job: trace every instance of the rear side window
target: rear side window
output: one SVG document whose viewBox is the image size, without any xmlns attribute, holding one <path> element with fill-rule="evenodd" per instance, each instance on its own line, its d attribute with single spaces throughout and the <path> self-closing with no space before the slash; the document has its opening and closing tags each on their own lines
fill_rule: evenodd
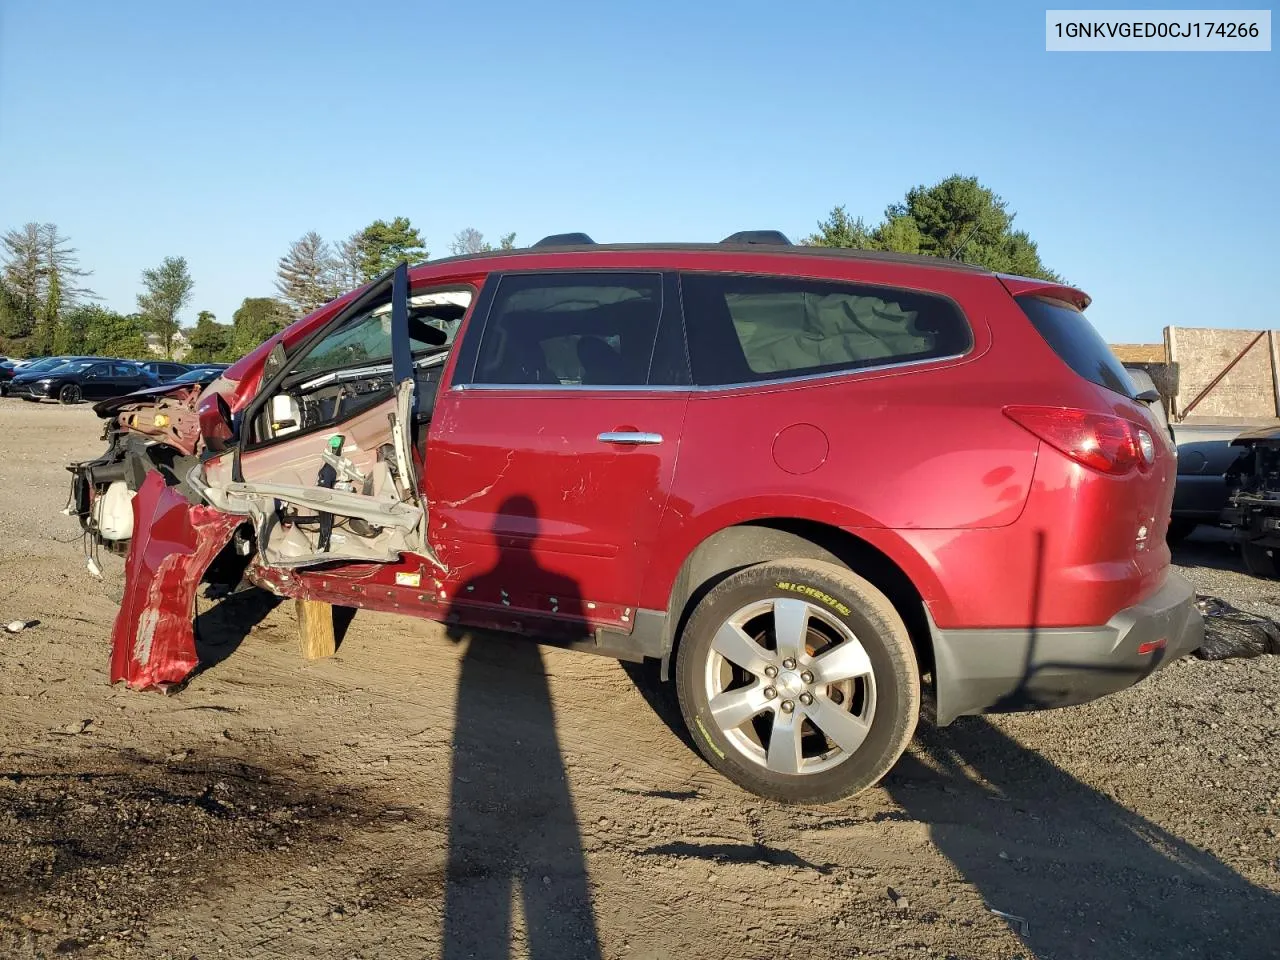
<svg viewBox="0 0 1280 960">
<path fill-rule="evenodd" d="M 1057 355 L 1078 375 L 1100 386 L 1130 398 L 1135 398 L 1138 390 L 1122 364 L 1079 309 L 1065 301 L 1033 296 L 1016 297 L 1017 302 L 1032 324 Z"/>
<path fill-rule="evenodd" d="M 474 379 L 476 384 L 637 386 L 647 384 L 662 311 L 662 277 L 659 273 L 509 275 L 502 278 L 488 316 L 478 354 Z"/>
<path fill-rule="evenodd" d="M 694 381 L 700 385 L 722 385 L 753 382 L 941 358 L 963 354 L 973 345 L 969 326 L 956 306 L 944 298 L 910 291 L 810 279 L 691 273 L 681 275 L 681 289 Z"/>
</svg>

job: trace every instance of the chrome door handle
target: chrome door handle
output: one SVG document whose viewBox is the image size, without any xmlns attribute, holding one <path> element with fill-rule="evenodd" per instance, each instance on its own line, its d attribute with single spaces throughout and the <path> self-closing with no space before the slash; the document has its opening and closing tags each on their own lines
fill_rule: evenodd
<svg viewBox="0 0 1280 960">
<path fill-rule="evenodd" d="M 605 432 L 598 435 L 598 441 L 605 443 L 628 445 L 650 445 L 659 444 L 664 440 L 661 434 L 645 432 Z"/>
</svg>

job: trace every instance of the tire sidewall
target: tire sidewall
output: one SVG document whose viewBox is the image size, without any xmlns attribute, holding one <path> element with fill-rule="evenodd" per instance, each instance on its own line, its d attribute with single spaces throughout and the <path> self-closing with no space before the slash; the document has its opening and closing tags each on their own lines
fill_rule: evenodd
<svg viewBox="0 0 1280 960">
<path fill-rule="evenodd" d="M 691 617 L 677 654 L 677 693 L 691 733 L 704 756 L 716 769 L 753 792 L 795 802 L 818 802 L 852 794 L 877 782 L 898 759 L 914 731 L 920 704 L 918 671 L 904 625 L 887 600 L 867 582 L 832 564 L 777 561 L 753 566 L 732 576 L 710 592 Z M 711 717 L 704 679 L 706 662 L 716 632 L 729 617 L 751 603 L 770 598 L 804 599 L 846 625 L 863 646 L 875 672 L 876 698 L 870 733 L 855 754 L 829 770 L 813 774 L 778 774 L 748 759 L 730 742 Z"/>
<path fill-rule="evenodd" d="M 79 402 L 81 398 L 79 388 L 72 384 L 65 384 L 58 390 L 58 399 L 63 404 L 69 405 Z"/>
<path fill-rule="evenodd" d="M 1257 544 L 1245 543 L 1241 549 L 1245 567 L 1253 576 L 1275 579 L 1280 577 L 1280 564 L 1275 550 L 1268 556 L 1267 548 Z"/>
</svg>

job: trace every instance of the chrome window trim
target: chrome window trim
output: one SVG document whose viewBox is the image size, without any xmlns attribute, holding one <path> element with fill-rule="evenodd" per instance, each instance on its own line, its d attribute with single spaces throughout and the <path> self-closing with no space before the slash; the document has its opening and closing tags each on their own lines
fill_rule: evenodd
<svg viewBox="0 0 1280 960">
<path fill-rule="evenodd" d="M 676 386 L 668 385 L 496 384 L 452 384 L 449 392 L 460 391 L 542 392 L 551 391 L 580 392 L 674 392 L 707 393 L 755 388 L 760 389 L 859 376 L 867 373 L 907 369 L 959 360 L 972 355 L 975 347 L 971 344 L 965 351 L 944 356 L 842 369 L 817 373 L 742 382 L 730 384 Z"/>
</svg>

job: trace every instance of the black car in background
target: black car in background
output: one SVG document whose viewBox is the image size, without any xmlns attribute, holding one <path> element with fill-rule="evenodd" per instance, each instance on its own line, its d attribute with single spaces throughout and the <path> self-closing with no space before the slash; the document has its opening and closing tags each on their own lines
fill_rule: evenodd
<svg viewBox="0 0 1280 960">
<path fill-rule="evenodd" d="M 192 369 L 190 365 L 174 361 L 158 360 L 151 360 L 138 363 L 141 367 L 156 377 L 162 384 L 166 384 L 187 373 Z"/>
<path fill-rule="evenodd" d="M 211 364 L 192 364 L 187 372 L 167 382 L 175 385 L 195 383 L 204 386 L 209 384 L 228 368 L 229 364 Z"/>
<path fill-rule="evenodd" d="M 17 365 L 17 361 L 7 358 L 0 362 L 0 397 L 6 394 L 9 382 L 13 379 Z"/>
<path fill-rule="evenodd" d="M 32 401 L 55 399 L 64 404 L 78 403 L 82 400 L 100 400 L 127 394 L 143 388 L 160 386 L 159 379 L 136 363 L 129 361 L 89 358 L 61 364 L 45 370 L 24 370 L 12 380 L 9 386 L 9 395 Z"/>
<path fill-rule="evenodd" d="M 32 373 L 47 371 L 72 361 L 91 359 L 106 359 L 79 355 L 61 355 L 27 360 L 21 360 L 11 359 L 0 365 L 0 396 L 8 395 L 11 382 L 19 377 Z"/>
</svg>

